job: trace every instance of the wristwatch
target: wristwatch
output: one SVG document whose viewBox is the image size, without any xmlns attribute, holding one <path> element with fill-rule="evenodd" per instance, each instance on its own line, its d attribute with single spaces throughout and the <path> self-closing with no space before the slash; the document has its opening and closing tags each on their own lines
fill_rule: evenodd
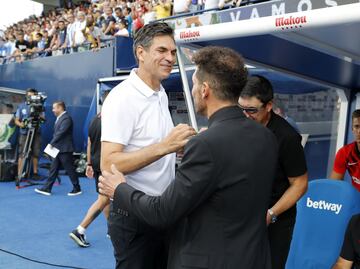
<svg viewBox="0 0 360 269">
<path fill-rule="evenodd" d="M 268 209 L 268 212 L 271 218 L 271 223 L 275 223 L 277 221 L 277 217 L 274 212 L 270 209 Z"/>
</svg>

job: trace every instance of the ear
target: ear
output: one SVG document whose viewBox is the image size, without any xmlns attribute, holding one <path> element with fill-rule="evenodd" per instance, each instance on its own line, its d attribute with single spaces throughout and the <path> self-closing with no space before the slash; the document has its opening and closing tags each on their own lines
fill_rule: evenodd
<svg viewBox="0 0 360 269">
<path fill-rule="evenodd" d="M 139 63 L 142 62 L 144 62 L 144 56 L 145 50 L 142 46 L 138 46 L 135 51 L 136 53 L 136 55 L 138 59 Z"/>
<path fill-rule="evenodd" d="M 208 97 L 210 93 L 210 88 L 208 83 L 207 82 L 203 82 L 202 85 L 201 91 L 201 95 L 202 99 L 204 99 Z"/>
<path fill-rule="evenodd" d="M 270 112 L 272 110 L 273 106 L 273 101 L 269 101 L 266 105 L 265 109 L 266 109 L 267 112 Z"/>
</svg>

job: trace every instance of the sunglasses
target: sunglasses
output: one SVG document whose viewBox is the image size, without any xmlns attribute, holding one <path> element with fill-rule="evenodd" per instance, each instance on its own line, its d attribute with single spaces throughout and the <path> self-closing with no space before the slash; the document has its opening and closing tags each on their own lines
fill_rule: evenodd
<svg viewBox="0 0 360 269">
<path fill-rule="evenodd" d="M 244 107 L 240 105 L 239 106 L 243 111 L 244 112 L 248 114 L 255 114 L 259 112 L 263 107 L 264 109 L 264 105 L 263 105 L 260 107 L 259 108 L 255 107 Z"/>
</svg>

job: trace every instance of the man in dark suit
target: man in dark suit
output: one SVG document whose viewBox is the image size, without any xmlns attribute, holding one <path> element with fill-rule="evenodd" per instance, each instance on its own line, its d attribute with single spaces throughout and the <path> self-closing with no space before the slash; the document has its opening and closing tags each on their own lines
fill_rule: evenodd
<svg viewBox="0 0 360 269">
<path fill-rule="evenodd" d="M 73 196 L 81 194 L 81 190 L 78 177 L 75 171 L 73 157 L 74 146 L 73 145 L 73 122 L 71 116 L 66 112 L 66 108 L 65 103 L 61 101 L 53 102 L 53 114 L 57 117 L 55 122 L 53 138 L 49 144 L 53 147 L 58 149 L 59 151 L 58 155 L 53 159 L 50 170 L 48 179 L 44 186 L 40 189 L 34 189 L 37 193 L 45 195 L 51 195 L 51 190 L 54 183 L 58 175 L 59 168 L 61 164 L 69 176 L 71 181 L 73 185 L 73 190 L 67 194 L 70 196 Z"/>
<path fill-rule="evenodd" d="M 271 265 L 265 218 L 270 197 L 277 159 L 277 144 L 274 135 L 268 130 L 259 124 L 246 118 L 236 103 L 247 78 L 247 73 L 242 57 L 231 49 L 216 47 L 207 47 L 197 51 L 193 58 L 197 68 L 193 76 L 193 88 L 192 92 L 197 112 L 209 118 L 209 128 L 190 139 L 185 148 L 183 159 L 177 171 L 175 179 L 160 197 L 148 196 L 126 184 L 124 176 L 112 165 L 112 173 L 104 171 L 99 184 L 100 192 L 113 199 L 113 210 L 128 216 L 134 215 L 149 225 L 160 228 L 171 228 L 169 233 L 171 237 L 168 262 L 168 269 L 189 268 L 268 269 Z M 136 227 L 129 232 L 129 245 L 136 234 Z"/>
</svg>

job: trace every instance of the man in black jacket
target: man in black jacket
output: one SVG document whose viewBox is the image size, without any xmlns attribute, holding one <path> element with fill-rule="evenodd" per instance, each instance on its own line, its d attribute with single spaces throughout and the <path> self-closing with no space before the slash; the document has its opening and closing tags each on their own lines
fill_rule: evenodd
<svg viewBox="0 0 360 269">
<path fill-rule="evenodd" d="M 55 122 L 53 138 L 49 144 L 53 147 L 57 148 L 59 151 L 58 155 L 53 160 L 51 165 L 48 179 L 44 186 L 40 189 L 34 189 L 37 193 L 45 195 L 51 195 L 51 190 L 54 183 L 58 174 L 59 169 L 61 164 L 68 174 L 73 185 L 73 190 L 67 194 L 70 196 L 73 196 L 81 194 L 81 190 L 78 177 L 75 171 L 73 157 L 74 146 L 73 145 L 73 122 L 71 116 L 66 112 L 66 108 L 65 103 L 61 101 L 53 102 L 53 112 L 57 118 Z"/>
<path fill-rule="evenodd" d="M 266 220 L 267 220 L 269 240 L 272 262 L 272 269 L 283 269 L 285 266 L 292 238 L 293 230 L 296 218 L 296 203 L 307 190 L 308 179 L 306 162 L 304 152 L 301 143 L 301 137 L 295 129 L 283 118 L 272 111 L 273 97 L 273 89 L 271 83 L 264 77 L 256 75 L 248 78 L 248 81 L 241 94 L 239 101 L 240 106 L 247 117 L 265 126 L 275 134 L 279 146 L 277 171 L 274 181 L 272 193 Z"/>
<path fill-rule="evenodd" d="M 129 216 L 133 215 L 149 225 L 160 228 L 171 228 L 171 238 L 168 262 L 168 269 L 185 268 L 269 269 L 271 265 L 265 218 L 270 197 L 272 184 L 275 172 L 277 156 L 277 144 L 274 135 L 268 130 L 259 124 L 246 118 L 236 103 L 247 78 L 247 74 L 242 57 L 233 50 L 217 47 L 208 47 L 199 50 L 193 58 L 197 68 L 193 76 L 193 88 L 192 92 L 197 112 L 209 118 L 209 128 L 192 138 L 185 147 L 184 156 L 173 181 L 161 196 L 149 196 L 125 184 L 125 177 L 112 165 L 112 173 L 104 171 L 99 184 L 100 192 L 113 198 L 114 210 Z M 134 227 L 135 234 L 129 234 L 129 244 L 136 233 L 136 227 Z"/>
</svg>

